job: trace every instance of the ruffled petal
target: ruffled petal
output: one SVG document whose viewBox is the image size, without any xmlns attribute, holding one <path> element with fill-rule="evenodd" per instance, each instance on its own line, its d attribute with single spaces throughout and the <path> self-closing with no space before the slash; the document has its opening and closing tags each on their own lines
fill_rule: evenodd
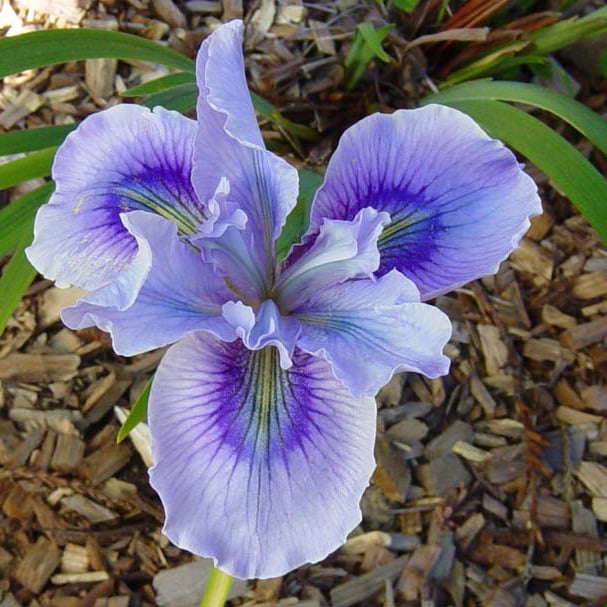
<svg viewBox="0 0 607 607">
<path fill-rule="evenodd" d="M 212 557 L 220 569 L 238 578 L 265 578 L 279 576 L 304 563 L 318 561 L 337 548 L 361 518 L 358 504 L 374 467 L 375 404 L 372 398 L 355 399 L 334 377 L 327 362 L 296 350 L 291 369 L 281 370 L 276 349 L 269 347 L 252 353 L 241 342 L 223 343 L 207 333 L 193 333 L 170 349 L 157 371 L 149 402 L 149 419 L 155 465 L 150 471 L 151 483 L 159 494 L 167 514 L 164 532 L 174 544 L 196 554 Z"/>
<path fill-rule="evenodd" d="M 234 340 L 237 336 L 234 325 L 223 317 L 223 305 L 235 296 L 224 283 L 190 246 L 181 241 L 174 223 L 151 213 L 139 211 L 121 215 L 124 226 L 137 242 L 139 249 L 135 260 L 116 281 L 86 296 L 62 311 L 62 320 L 69 328 L 78 329 L 94 325 L 111 334 L 114 350 L 120 355 L 131 356 L 173 343 L 189 332 L 201 330 L 211 331 L 223 339 Z M 112 299 L 117 284 L 128 281 L 122 277 L 141 259 L 141 263 L 150 262 L 146 279 L 138 291 L 136 299 L 125 309 L 120 309 Z"/>
<path fill-rule="evenodd" d="M 28 259 L 46 277 L 56 281 L 58 286 L 76 286 L 86 290 L 93 290 L 113 280 L 135 256 L 137 245 L 120 220 L 121 213 L 132 210 L 145 210 L 157 213 L 174 221 L 183 232 L 192 232 L 206 217 L 204 207 L 199 203 L 190 181 L 191 165 L 196 123 L 177 113 L 158 108 L 153 111 L 134 105 L 120 105 L 88 117 L 63 143 L 56 154 L 52 173 L 57 187 L 48 204 L 40 209 L 36 218 L 34 243 L 27 250 Z"/>
<path fill-rule="evenodd" d="M 243 336 L 243 341 L 248 349 L 259 350 L 269 345 L 274 346 L 278 349 L 281 368 L 286 369 L 292 367 L 292 357 L 300 331 L 299 324 L 294 318 L 282 316 L 273 300 L 265 300 L 258 309 L 256 315 L 256 322 L 249 332 Z"/>
<path fill-rule="evenodd" d="M 265 148 L 250 96 L 245 73 L 243 51 L 243 21 L 235 20 L 218 27 L 202 44 L 197 61 L 197 77 L 201 95 L 198 109 L 205 113 L 197 115 L 202 122 L 203 117 L 218 120 L 220 126 L 228 136 L 248 145 L 260 148 Z"/>
<path fill-rule="evenodd" d="M 352 221 L 324 220 L 311 246 L 305 253 L 298 255 L 299 251 L 294 251 L 298 258 L 292 263 L 288 257 L 276 286 L 275 295 L 283 310 L 291 310 L 319 291 L 329 286 L 343 282 L 349 279 L 371 277 L 380 264 L 380 256 L 377 245 L 377 240 L 384 226 L 390 222 L 389 214 L 368 207 L 359 211 Z"/>
<path fill-rule="evenodd" d="M 247 221 L 242 238 L 247 244 L 249 256 L 262 274 L 264 286 L 272 283 L 274 276 L 274 244 L 281 231 L 287 216 L 296 203 L 298 191 L 298 175 L 296 170 L 282 159 L 265 149 L 256 121 L 246 83 L 242 50 L 242 22 L 233 21 L 220 27 L 203 42 L 197 58 L 197 80 L 200 92 L 197 108 L 199 122 L 193 161 L 193 183 L 199 199 L 206 201 L 212 198 L 221 176 L 227 178 L 230 187 L 229 194 L 217 203 L 235 206 L 246 214 Z M 222 268 L 229 274 L 229 264 L 236 265 L 239 261 L 227 259 L 228 267 Z"/>
<path fill-rule="evenodd" d="M 303 305 L 291 313 L 300 323 L 300 334 L 296 345 L 305 351 L 322 356 L 330 362 L 336 376 L 356 395 L 374 395 L 397 371 L 412 371 L 435 377 L 446 374 L 449 368 L 449 360 L 442 352 L 451 335 L 451 324 L 447 316 L 437 308 L 419 302 L 419 295 L 412 282 L 394 270 L 376 280 L 351 281 L 319 291 Z"/>
<path fill-rule="evenodd" d="M 448 107 L 430 105 L 419 110 L 400 110 L 391 115 L 375 114 L 364 119 L 345 132 L 328 166 L 325 179 L 314 200 L 310 233 L 318 231 L 325 218 L 352 219 L 361 208 L 371 206 L 390 214 L 391 222 L 384 230 L 378 242 L 381 255 L 380 275 L 396 268 L 415 282 L 424 300 L 435 297 L 475 278 L 495 272 L 499 264 L 514 249 L 529 226 L 529 217 L 542 212 L 534 181 L 523 172 L 514 155 L 498 141 L 492 139 L 467 115 Z"/>
</svg>

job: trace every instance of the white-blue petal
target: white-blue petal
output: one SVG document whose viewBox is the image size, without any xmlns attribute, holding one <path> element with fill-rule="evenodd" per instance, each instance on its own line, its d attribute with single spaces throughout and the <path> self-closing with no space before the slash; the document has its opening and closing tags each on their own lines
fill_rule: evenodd
<svg viewBox="0 0 607 607">
<path fill-rule="evenodd" d="M 73 306 L 62 310 L 62 319 L 67 326 L 78 329 L 94 325 L 110 333 L 115 351 L 121 355 L 130 356 L 161 347 L 174 342 L 190 332 L 204 329 L 211 331 L 223 339 L 232 340 L 236 338 L 236 333 L 232 325 L 225 320 L 222 313 L 224 304 L 235 296 L 220 278 L 214 274 L 212 266 L 206 264 L 194 249 L 180 240 L 175 224 L 151 213 L 136 211 L 122 216 L 126 228 L 137 241 L 139 249 L 138 255 L 151 264 L 145 280 L 133 302 L 124 309 L 112 304 L 112 294 L 120 280 L 86 296 Z"/>
<path fill-rule="evenodd" d="M 412 282 L 395 270 L 376 280 L 353 280 L 319 291 L 291 314 L 299 320 L 301 329 L 297 345 L 305 351 L 324 356 L 332 365 L 335 375 L 356 395 L 374 395 L 397 371 L 412 371 L 435 377 L 446 374 L 449 368 L 449 360 L 442 352 L 451 334 L 451 324 L 447 316 L 436 307 L 419 302 L 419 295 Z"/>
<path fill-rule="evenodd" d="M 375 403 L 371 397 L 355 399 L 334 376 L 326 361 L 295 350 L 292 368 L 282 370 L 275 347 L 250 352 L 241 342 L 223 343 L 206 333 L 191 334 L 170 349 L 157 370 L 149 402 L 149 418 L 155 467 L 150 471 L 151 483 L 161 497 L 166 513 L 164 532 L 174 544 L 195 554 L 214 558 L 219 569 L 241 579 L 277 577 L 307 562 L 317 562 L 338 547 L 361 518 L 359 502 L 374 467 Z"/>
</svg>

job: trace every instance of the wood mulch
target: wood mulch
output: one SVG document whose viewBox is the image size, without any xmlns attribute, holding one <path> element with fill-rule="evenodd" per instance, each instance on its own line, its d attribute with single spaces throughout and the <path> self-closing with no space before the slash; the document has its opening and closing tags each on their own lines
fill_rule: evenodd
<svg viewBox="0 0 607 607">
<path fill-rule="evenodd" d="M 607 250 L 585 221 L 543 175 L 529 167 L 541 190 L 545 212 L 535 220 L 521 246 L 493 277 L 476 281 L 436 301 L 452 320 L 455 332 L 447 350 L 453 366 L 449 376 L 431 381 L 415 374 L 398 375 L 378 395 L 377 469 L 362 502 L 364 521 L 341 549 L 321 563 L 302 567 L 280 579 L 234 584 L 233 606 L 346 607 L 360 603 L 381 606 L 598 607 L 607 605 L 607 353 Z M 160 533 L 164 513 L 146 478 L 151 457 L 146 426 L 121 445 L 114 442 L 120 420 L 144 387 L 163 353 L 156 352 L 126 360 L 113 355 L 107 336 L 95 330 L 70 332 L 59 322 L 59 309 L 79 297 L 76 290 L 60 290 L 40 279 L 29 290 L 0 340 L 0 607 L 93 607 L 196 606 L 210 565 L 174 547 Z M 390 49 L 399 62 L 374 69 L 354 94 L 338 89 L 351 32 L 361 20 L 381 17 L 375 4 L 347 0 L 304 3 L 300 0 L 261 0 L 243 5 L 240 0 L 15 1 L 0 3 L 0 30 L 14 34 L 44 27 L 99 27 L 137 33 L 193 56 L 201 39 L 221 20 L 245 16 L 248 22 L 247 57 L 251 85 L 297 122 L 311 125 L 322 137 L 312 144 L 265 123 L 263 135 L 289 158 L 323 165 L 342 129 L 366 112 L 370 103 L 381 109 L 411 106 L 423 91 L 427 57 L 418 49 L 405 53 L 397 42 Z M 68 123 L 120 101 L 118 92 L 165 73 L 156 66 L 110 60 L 91 60 L 9 76 L 0 92 L 0 130 Z M 588 106 L 604 111 L 607 85 L 572 68 Z M 578 147 L 604 170 L 606 159 L 582 141 Z M 5 202 L 40 184 L 38 179 L 5 194 Z M 554 125 L 575 142 L 573 131 Z"/>
</svg>

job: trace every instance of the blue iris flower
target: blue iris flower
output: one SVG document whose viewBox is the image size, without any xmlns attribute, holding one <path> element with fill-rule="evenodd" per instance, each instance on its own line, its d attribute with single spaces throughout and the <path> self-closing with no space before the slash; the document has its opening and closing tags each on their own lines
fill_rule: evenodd
<svg viewBox="0 0 607 607">
<path fill-rule="evenodd" d="M 53 168 L 56 192 L 38 213 L 29 258 L 38 270 L 61 286 L 76 286 L 89 292 L 61 315 L 72 329 L 94 325 L 110 333 L 117 353 L 129 356 L 171 344 L 155 376 L 148 405 L 154 462 L 149 476 L 166 510 L 165 534 L 179 547 L 213 558 L 221 569 L 239 578 L 271 578 L 334 551 L 360 519 L 359 501 L 374 468 L 375 392 L 402 369 L 436 377 L 448 372 L 449 361 L 442 351 L 452 332 L 446 315 L 424 301 L 495 270 L 521 239 L 540 204 L 535 185 L 510 152 L 459 111 L 439 106 L 367 117 L 344 133 L 314 200 L 309 230 L 281 263 L 275 256 L 276 242 L 298 196 L 298 171 L 265 148 L 247 90 L 242 51 L 242 23 L 233 21 L 217 29 L 203 43 L 197 58 L 198 122 L 173 112 L 124 104 L 88 117 L 58 150 Z"/>
</svg>

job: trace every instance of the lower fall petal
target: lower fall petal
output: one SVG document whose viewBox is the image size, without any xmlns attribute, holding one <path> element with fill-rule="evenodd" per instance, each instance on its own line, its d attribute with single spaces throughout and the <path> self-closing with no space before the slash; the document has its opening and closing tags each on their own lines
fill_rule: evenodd
<svg viewBox="0 0 607 607">
<path fill-rule="evenodd" d="M 306 562 L 316 562 L 338 547 L 361 518 L 358 504 L 374 467 L 375 404 L 372 398 L 355 399 L 334 376 L 325 360 L 295 350 L 291 369 L 281 370 L 276 349 L 271 347 L 252 352 L 239 341 L 225 343 L 204 332 L 191 334 L 170 349 L 156 373 L 149 404 L 149 419 L 155 465 L 150 472 L 151 483 L 161 497 L 166 513 L 165 534 L 178 546 L 193 553 L 214 558 L 219 569 L 239 578 L 265 578 L 279 576 Z"/>
<path fill-rule="evenodd" d="M 315 195 L 309 233 L 317 232 L 326 218 L 352 219 L 361 208 L 370 206 L 389 213 L 391 220 L 377 241 L 382 261 L 377 274 L 382 275 L 394 268 L 413 280 L 426 300 L 453 289 L 473 279 L 496 272 L 499 263 L 516 247 L 529 225 L 529 218 L 542 212 L 535 183 L 522 169 L 515 156 L 498 141 L 492 139 L 467 115 L 448 107 L 430 105 L 416 110 L 401 110 L 390 114 L 375 114 L 362 120 L 344 133 L 327 169 L 324 183 Z"/>
<path fill-rule="evenodd" d="M 56 189 L 49 202 L 39 210 L 36 218 L 34 243 L 27 250 L 28 259 L 45 277 L 55 280 L 58 286 L 75 286 L 87 290 L 93 290 L 114 279 L 134 257 L 137 246 L 135 240 L 122 225 L 120 214 L 134 210 L 144 210 L 158 214 L 174 221 L 183 233 L 191 233 L 206 217 L 206 210 L 196 197 L 190 179 L 196 123 L 177 113 L 158 108 L 153 111 L 134 105 L 120 105 L 88 117 L 61 145 L 54 160 L 52 175 L 56 183 Z"/>
</svg>

